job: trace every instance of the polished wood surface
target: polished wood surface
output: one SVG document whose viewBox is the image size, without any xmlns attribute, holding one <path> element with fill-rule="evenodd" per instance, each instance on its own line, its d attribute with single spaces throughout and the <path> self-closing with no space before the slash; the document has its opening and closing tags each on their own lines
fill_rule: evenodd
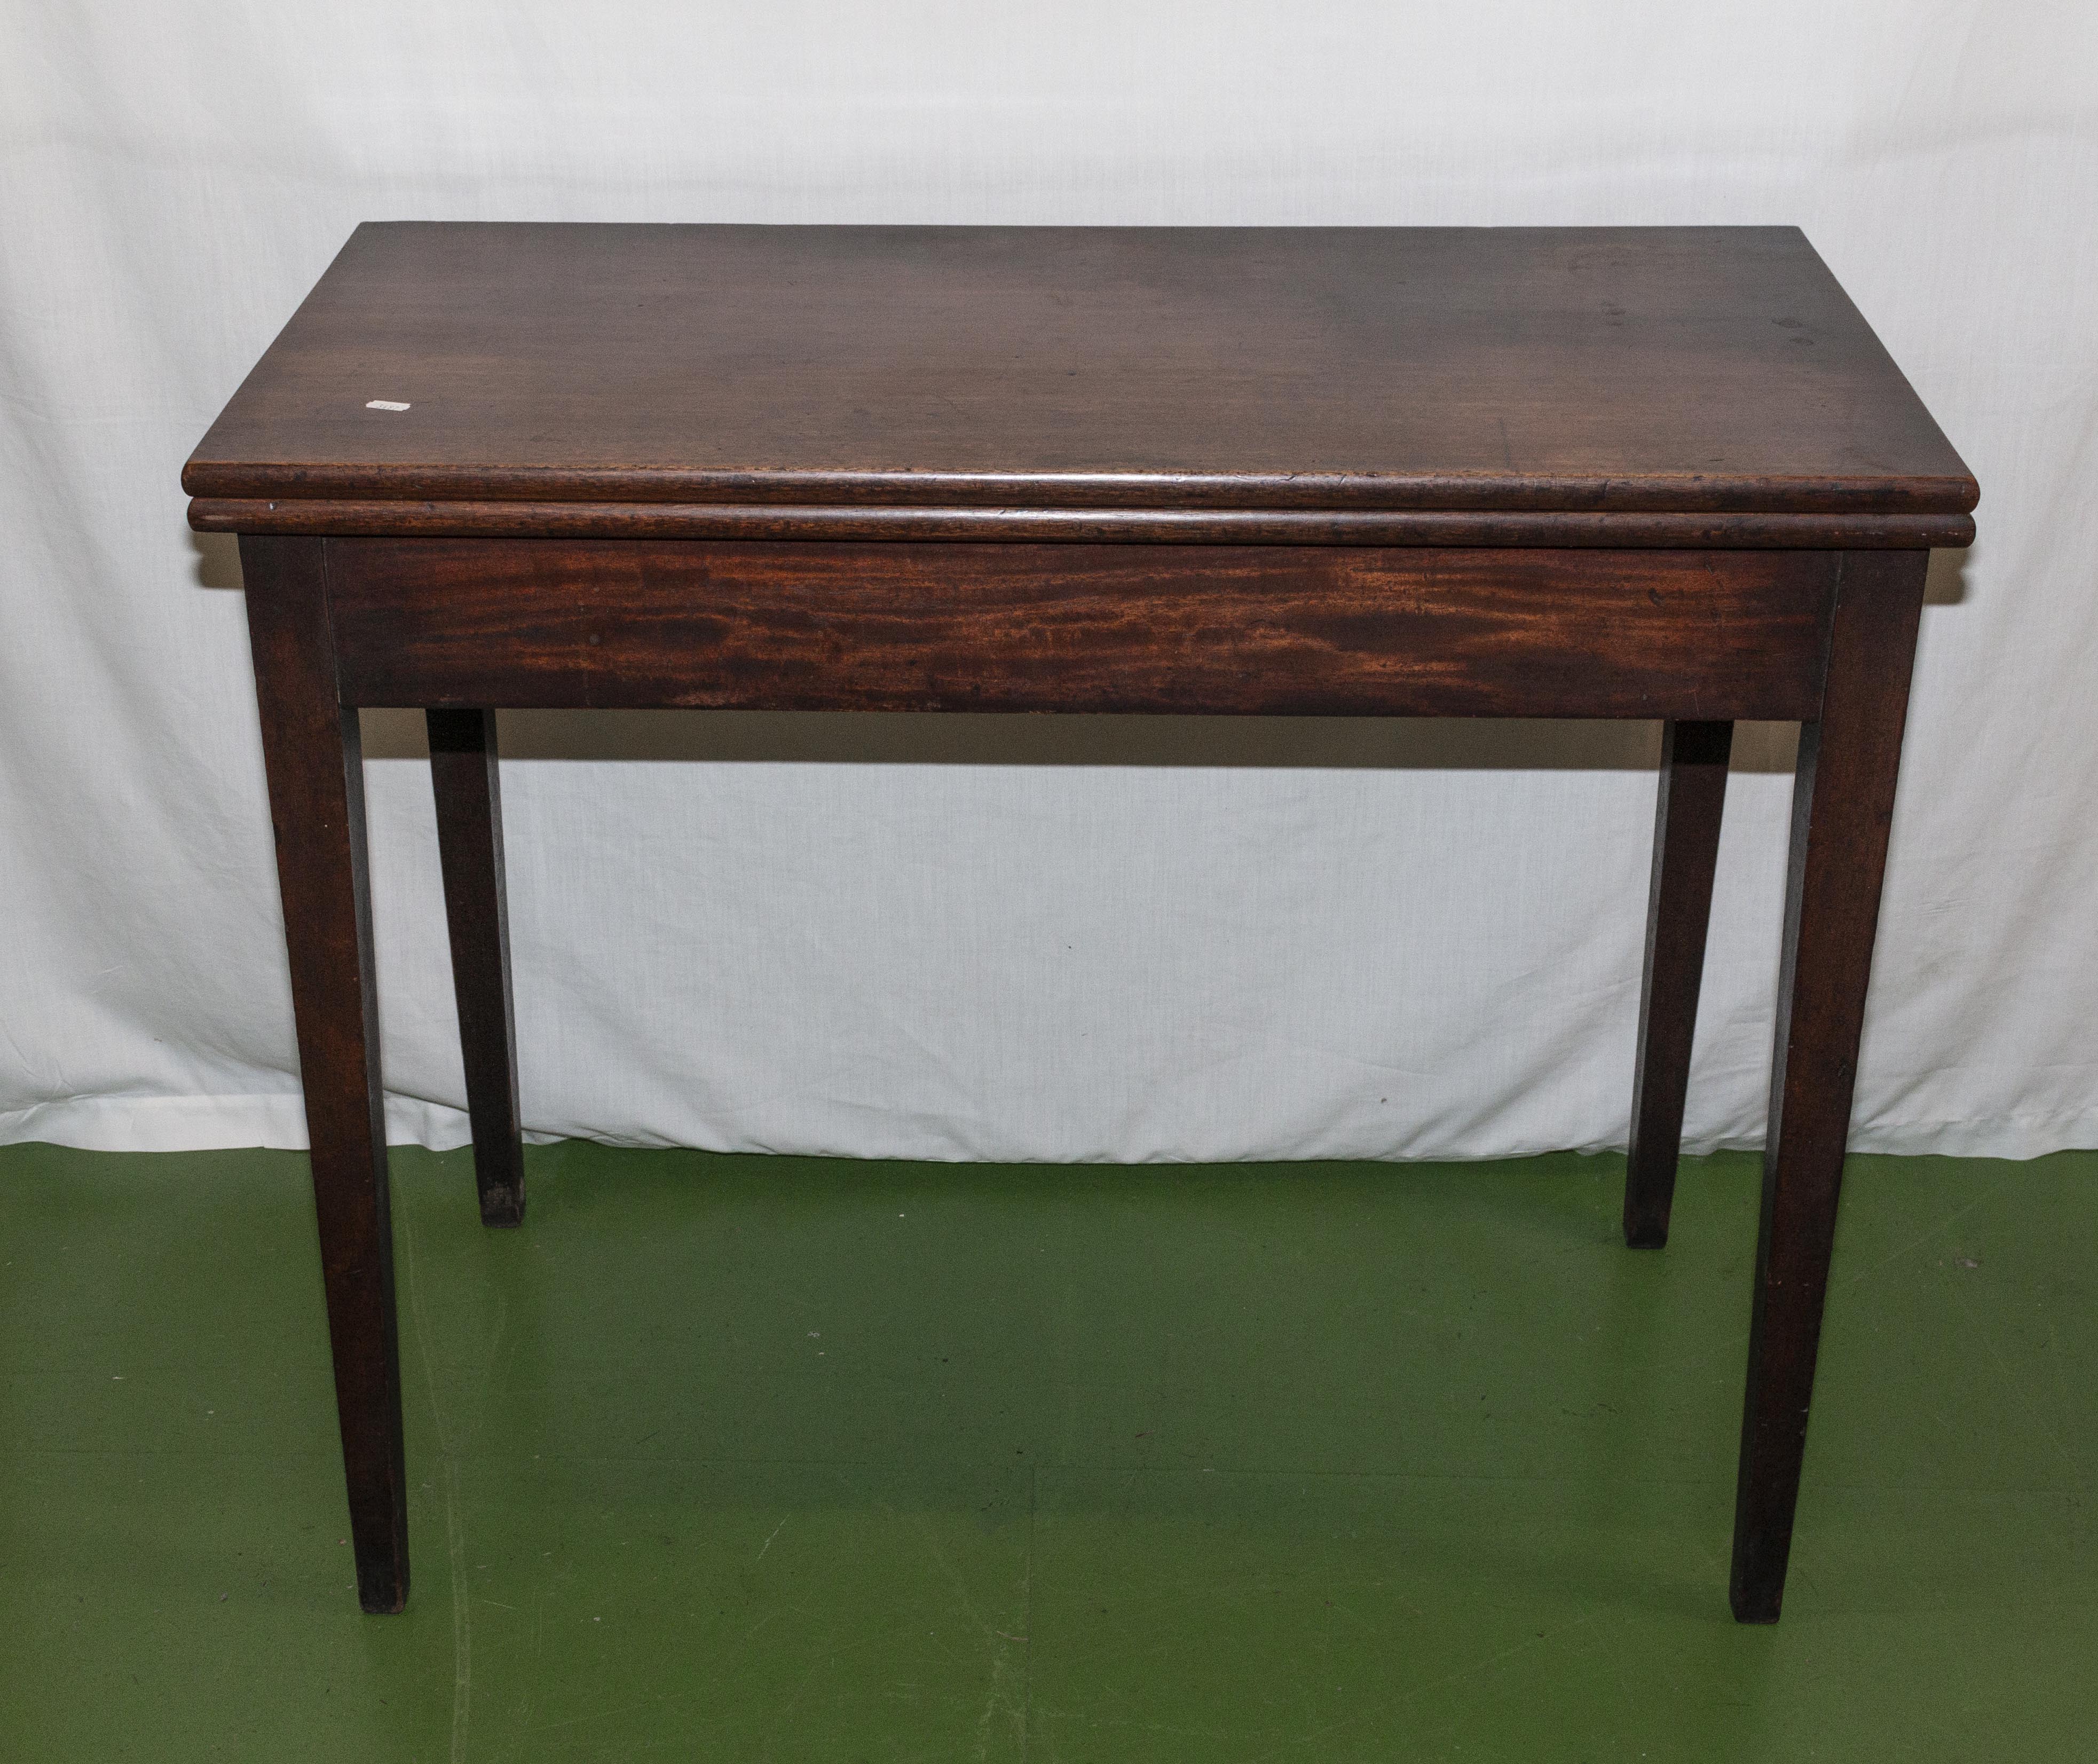
<svg viewBox="0 0 2098 1764">
<path fill-rule="evenodd" d="M 1811 248 L 1792 229 L 1352 230 L 552 227 L 441 224 L 362 228 L 191 459 L 192 522 L 240 533 L 285 913 L 361 1599 L 397 1610 L 407 1587 L 402 1440 L 356 709 L 420 706 L 429 716 L 449 920 L 483 1218 L 511 1223 L 524 1205 L 493 712 L 503 705 L 1661 717 L 1670 724 L 1657 817 L 1625 1229 L 1635 1244 L 1666 1235 L 1733 721 L 1797 718 L 1802 726 L 1736 1512 L 1732 1603 L 1744 1621 L 1777 1616 L 1791 1539 L 1928 546 L 1969 536 L 1975 484 Z"/>
<path fill-rule="evenodd" d="M 183 476 L 204 524 L 246 531 L 649 533 L 660 537 L 1054 538 L 1052 510 L 1070 538 L 1202 538 L 1201 530 L 1159 531 L 1159 516 L 1249 514 L 1279 542 L 1350 542 L 1333 517 L 1386 511 L 1588 516 L 1593 544 L 1756 544 L 1757 517 L 1879 517 L 1882 544 L 1964 543 L 1974 481 L 1804 235 L 1793 228 L 1346 229 L 805 227 L 388 223 L 362 226 L 200 445 Z M 1616 516 L 1706 516 L 1645 541 L 1613 532 Z M 1494 543 L 1453 529 L 1409 541 L 1402 523 L 1362 532 L 1362 542 Z M 590 504 L 589 526 L 539 526 L 560 502 Z M 1794 542 L 1849 543 L 1825 524 Z M 1501 542 L 1572 543 L 1546 529 Z"/>
<path fill-rule="evenodd" d="M 1534 548 L 1913 549 L 1966 544 L 1974 524 L 1968 514 L 1810 512 L 1718 514 L 1568 511 L 1067 509 L 817 507 L 719 505 L 195 499 L 189 516 L 195 530 L 371 536 L 541 537 L 813 542 L 972 542 Z"/>
<path fill-rule="evenodd" d="M 355 1566 L 361 1604 L 366 1612 L 399 1612 L 408 1596 L 406 1493 L 375 955 L 372 939 L 358 717 L 339 700 L 318 541 L 263 537 L 243 539 L 241 554 L 287 948 Z"/>
<path fill-rule="evenodd" d="M 1827 599 L 1841 562 L 1840 554 L 1328 550 L 1083 546 L 729 545 L 351 538 L 323 541 L 345 700 L 364 705 L 1059 711 L 1189 713 L 1802 718 L 1816 714 Z"/>
<path fill-rule="evenodd" d="M 1917 555 L 1851 557 L 1836 593 L 1822 717 L 1802 726 L 1797 765 L 1768 1126 L 1736 1506 L 1731 1592 L 1734 1615 L 1743 1621 L 1775 1621 L 1780 1613 L 1800 1483 L 1818 1345 L 1833 1248 L 1838 1200 L 1928 559 Z"/>
<path fill-rule="evenodd" d="M 426 719 L 469 1115 L 483 1222 L 508 1227 L 522 1223 L 525 1202 L 510 967 L 497 731 L 493 710 L 431 709 Z"/>
<path fill-rule="evenodd" d="M 1733 731 L 1732 721 L 1672 721 L 1666 724 L 1659 781 L 1623 1215 L 1626 1240 L 1631 1247 L 1659 1248 L 1666 1240 L 1678 1162 Z"/>
</svg>

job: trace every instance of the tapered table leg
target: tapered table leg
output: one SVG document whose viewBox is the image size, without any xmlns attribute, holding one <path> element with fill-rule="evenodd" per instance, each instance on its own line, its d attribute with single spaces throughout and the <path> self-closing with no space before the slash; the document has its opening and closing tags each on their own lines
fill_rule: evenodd
<svg viewBox="0 0 2098 1764">
<path fill-rule="evenodd" d="M 1623 1212 L 1625 1240 L 1632 1247 L 1659 1247 L 1667 1241 L 1733 729 L 1732 722 L 1672 722 L 1666 724 L 1658 788 L 1632 1115 Z"/>
<path fill-rule="evenodd" d="M 399 1612 L 408 1594 L 406 1483 L 374 959 L 369 906 L 361 753 L 357 713 L 340 704 L 323 589 L 323 540 L 243 537 L 241 554 L 281 889 L 359 1597 L 366 1612 Z"/>
<path fill-rule="evenodd" d="M 516 1068 L 514 1019 L 510 979 L 497 737 L 492 709 L 429 710 L 427 717 L 454 984 L 482 1221 L 488 1226 L 516 1226 L 523 1220 L 525 1200 Z"/>
<path fill-rule="evenodd" d="M 1793 803 L 1785 922 L 1736 1518 L 1730 1599 L 1740 1621 L 1775 1621 L 1780 1613 L 1797 1494 L 1919 617 L 1927 553 L 1850 553 L 1837 590 L 1821 718 L 1802 726 Z"/>
</svg>

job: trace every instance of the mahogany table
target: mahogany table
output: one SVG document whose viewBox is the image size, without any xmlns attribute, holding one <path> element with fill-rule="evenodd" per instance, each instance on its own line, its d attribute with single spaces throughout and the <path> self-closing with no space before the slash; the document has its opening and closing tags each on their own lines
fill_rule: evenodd
<svg viewBox="0 0 2098 1764">
<path fill-rule="evenodd" d="M 1648 718 L 1665 723 L 1625 1209 L 1627 1243 L 1658 1246 L 1666 1234 L 1733 721 L 1797 720 L 1799 748 L 1730 1591 L 1743 1621 L 1780 1613 L 1928 550 L 1970 540 L 1975 481 L 1818 256 L 1796 229 L 1333 230 L 753 227 L 406 223 L 360 226 L 186 465 L 193 527 L 239 534 L 287 932 L 360 1596 L 366 1611 L 400 1610 L 408 1591 L 405 1475 L 357 709 L 426 709 L 482 1218 L 512 1226 L 524 1215 L 494 709 L 587 706 Z"/>
</svg>

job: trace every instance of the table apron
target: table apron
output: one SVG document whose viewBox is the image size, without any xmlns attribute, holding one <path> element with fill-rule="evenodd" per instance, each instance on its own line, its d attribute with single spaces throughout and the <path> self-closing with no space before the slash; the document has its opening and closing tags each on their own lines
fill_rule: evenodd
<svg viewBox="0 0 2098 1764">
<path fill-rule="evenodd" d="M 1829 615 L 1846 554 L 1815 551 L 331 538 L 322 543 L 340 698 L 351 706 L 911 710 L 1310 715 L 1503 716 L 1811 720 L 1819 714 Z"/>
</svg>

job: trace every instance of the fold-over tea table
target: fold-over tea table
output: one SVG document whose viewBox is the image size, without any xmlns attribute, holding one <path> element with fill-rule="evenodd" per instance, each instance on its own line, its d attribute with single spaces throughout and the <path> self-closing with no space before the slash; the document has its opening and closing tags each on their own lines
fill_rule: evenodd
<svg viewBox="0 0 2098 1764">
<path fill-rule="evenodd" d="M 501 706 L 1657 718 L 1665 729 L 1625 1210 L 1627 1242 L 1658 1246 L 1667 1230 L 1732 723 L 1797 720 L 1799 745 L 1731 1591 L 1742 1620 L 1777 1617 L 1793 1526 L 1927 553 L 1969 542 L 1976 484 L 1805 238 L 1793 229 L 1336 230 L 756 227 L 402 223 L 361 226 L 200 445 L 183 473 L 196 529 L 239 533 L 292 981 L 359 1590 L 367 1611 L 399 1610 L 407 1595 L 406 1502 L 358 709 L 426 710 L 482 1217 L 513 1225 L 524 1215 L 494 716 Z"/>
</svg>

